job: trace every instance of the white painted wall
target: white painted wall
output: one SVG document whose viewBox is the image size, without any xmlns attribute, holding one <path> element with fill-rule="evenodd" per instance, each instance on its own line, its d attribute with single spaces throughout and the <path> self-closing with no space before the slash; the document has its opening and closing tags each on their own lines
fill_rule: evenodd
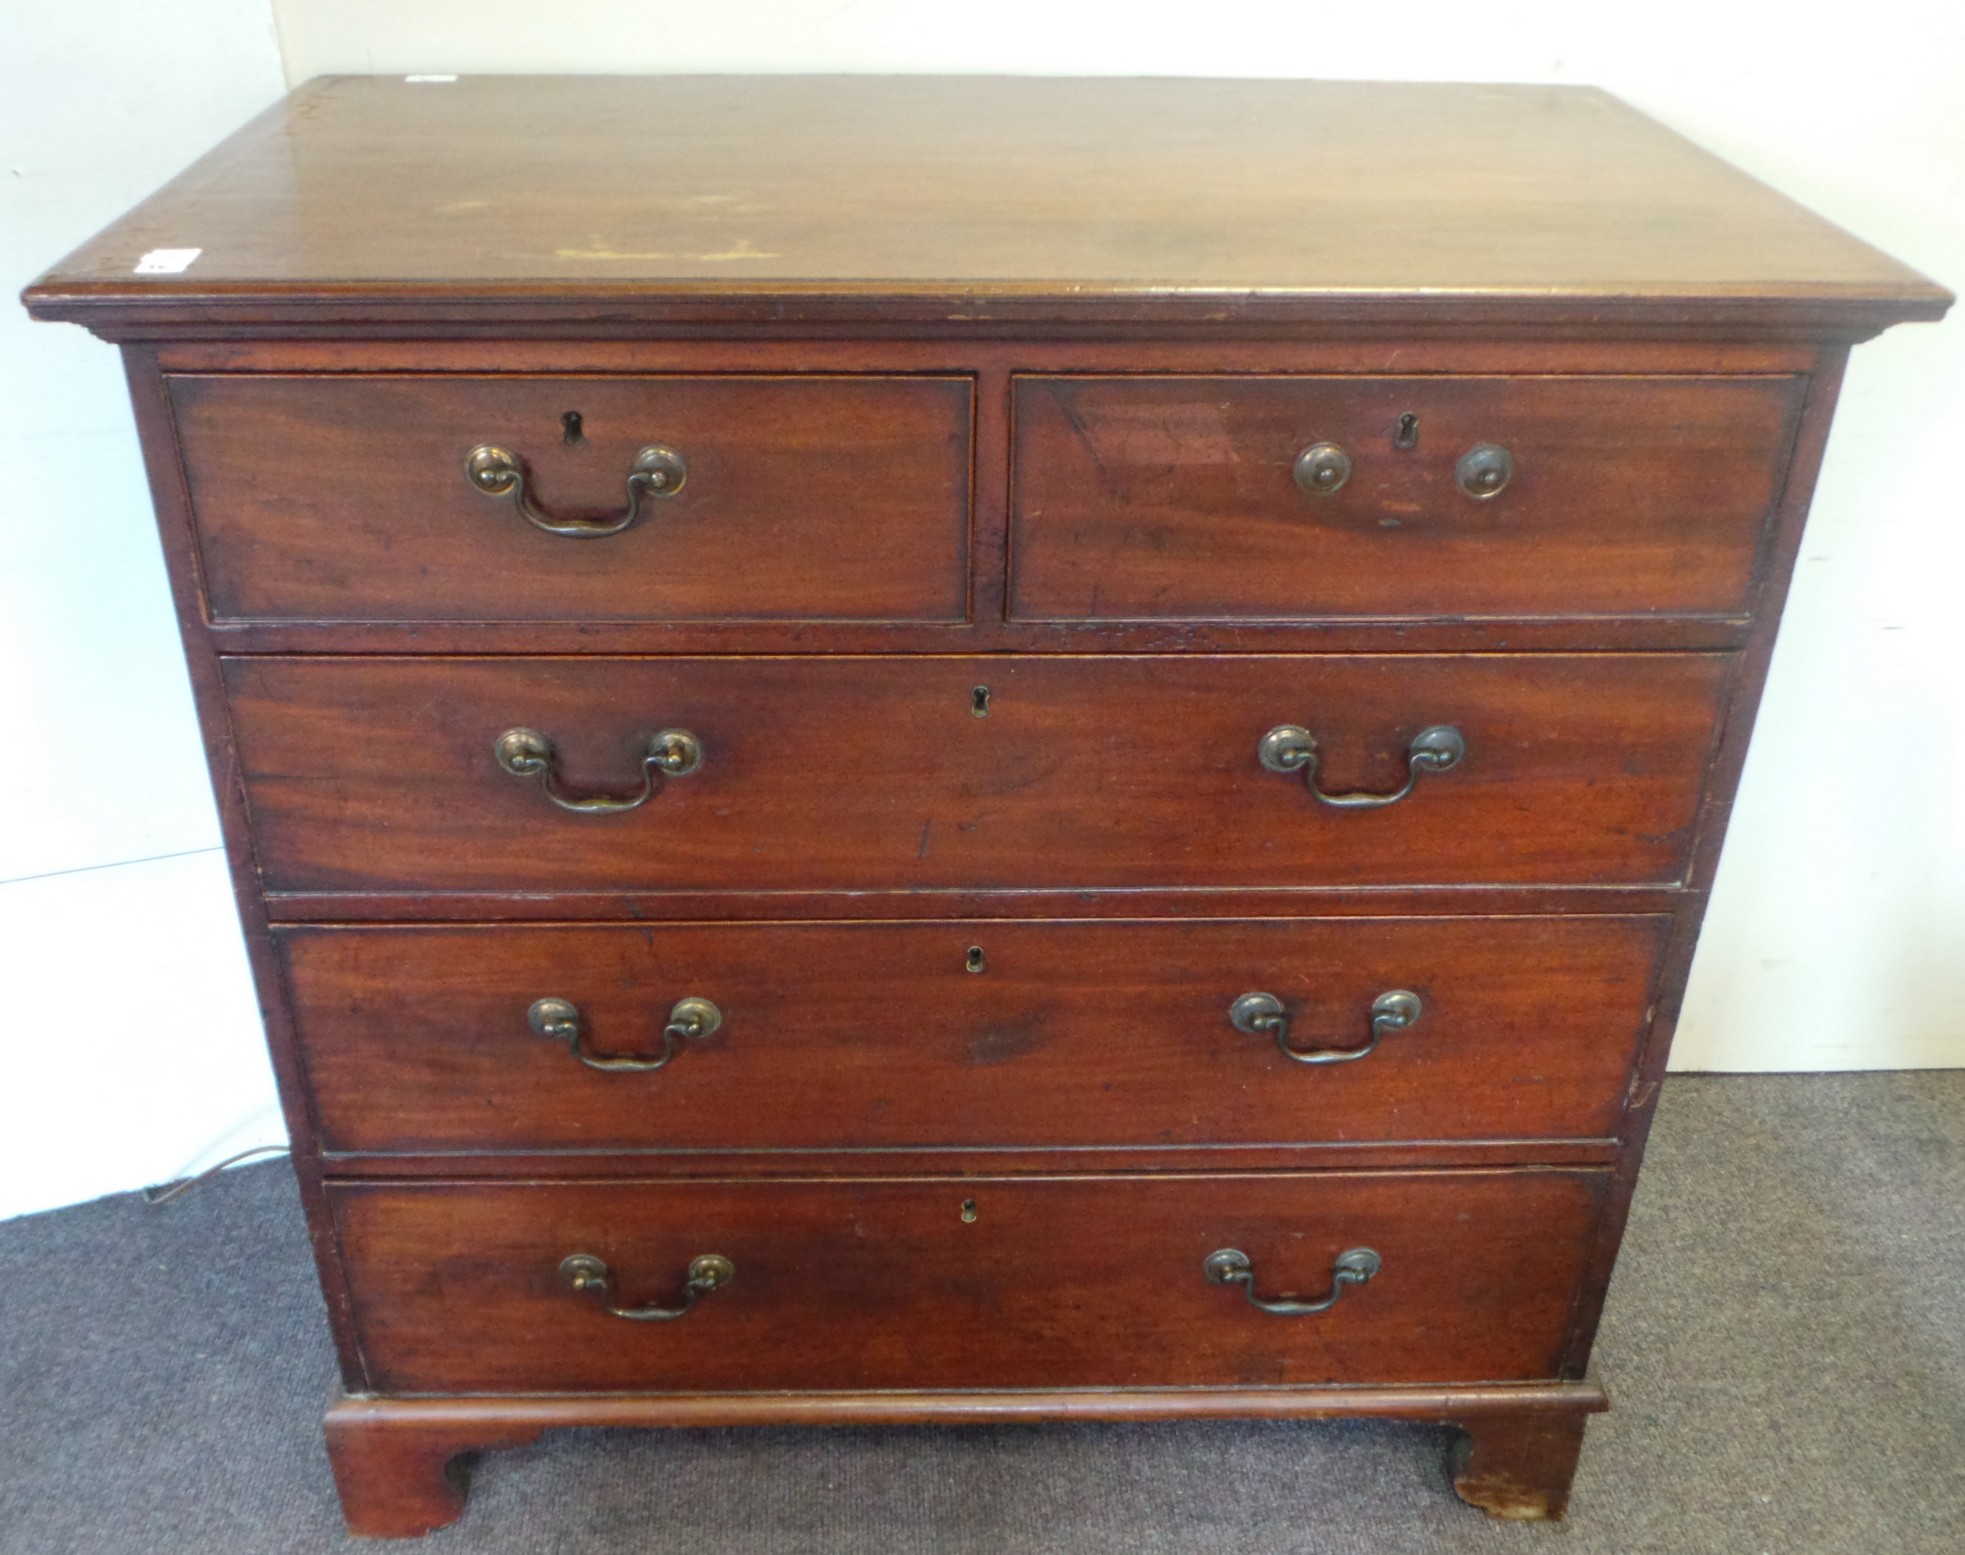
<svg viewBox="0 0 1965 1555">
<path fill-rule="evenodd" d="M 31 1012 L 0 1045 L 0 1216 L 132 1185 L 279 1132 L 215 845 L 216 832 L 114 355 L 78 330 L 34 326 L 0 305 L 0 711 L 19 735 L 0 815 L 0 882 L 0 909 L 0 968 L 10 1009 Z M 549 8 L 507 0 L 270 0 L 289 84 L 325 72 L 913 71 L 1260 75 L 1586 82 L 1606 87 L 1957 289 L 1965 283 L 1965 15 L 1953 0 L 1874 0 L 1859 17 L 1748 0 L 1663 0 L 1627 7 L 1419 0 L 1370 9 L 1281 0 L 999 0 L 963 7 L 936 0 L 574 0 Z M 1965 311 L 1941 327 L 1907 327 L 1857 351 L 1674 1058 L 1678 1067 L 1768 1070 L 1965 1065 L 1965 614 L 1950 606 L 1965 572 L 1965 503 L 1954 467 L 1965 442 Z M 266 0 L 78 0 L 59 10 L 0 0 L 0 282 L 17 286 L 272 98 L 280 83 Z"/>
<path fill-rule="evenodd" d="M 23 284 L 282 93 L 279 56 L 266 0 L 65 0 L 59 7 L 0 0 L 0 723 L 9 733 L 0 786 L 0 1085 L 0 1217 L 164 1179 L 199 1158 L 283 1137 L 219 847 L 219 834 L 117 353 L 79 329 L 32 324 L 13 300 Z"/>
</svg>

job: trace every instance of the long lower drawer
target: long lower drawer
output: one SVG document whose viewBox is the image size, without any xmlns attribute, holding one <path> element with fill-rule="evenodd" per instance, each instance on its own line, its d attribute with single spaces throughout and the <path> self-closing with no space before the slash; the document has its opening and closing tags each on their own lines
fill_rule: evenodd
<svg viewBox="0 0 1965 1555">
<path fill-rule="evenodd" d="M 388 1392 L 729 1391 L 1431 1383 L 1526 1380 L 1555 1374 L 1608 1175 L 1597 1170 L 1510 1170 L 1131 1177 L 952 1178 L 605 1184 L 338 1184 L 329 1189 L 370 1386 Z M 1256 1302 L 1324 1309 L 1269 1311 Z"/>
<path fill-rule="evenodd" d="M 1615 1134 L 1668 920 L 1660 915 L 1384 919 L 297 927 L 276 930 L 324 1145 L 335 1152 L 819 1150 L 1127 1146 L 1606 1137 Z"/>
<path fill-rule="evenodd" d="M 656 659 L 231 658 L 223 668 L 262 878 L 270 891 L 452 892 L 1081 889 L 1516 884 L 1670 884 L 1682 878 L 1729 659 L 1705 654 L 1386 655 Z"/>
</svg>

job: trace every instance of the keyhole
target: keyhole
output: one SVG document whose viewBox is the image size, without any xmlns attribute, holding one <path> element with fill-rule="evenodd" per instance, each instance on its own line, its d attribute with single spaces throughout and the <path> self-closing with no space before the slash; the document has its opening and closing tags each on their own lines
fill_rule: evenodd
<svg viewBox="0 0 1965 1555">
<path fill-rule="evenodd" d="M 966 970 L 970 973 L 983 973 L 986 969 L 986 958 L 983 949 L 978 945 L 972 945 L 967 949 L 965 964 Z"/>
<path fill-rule="evenodd" d="M 978 1218 L 978 1209 L 977 1202 L 973 1199 L 966 1199 L 961 1202 L 960 1209 L 960 1218 L 963 1223 L 974 1223 Z"/>
<path fill-rule="evenodd" d="M 582 414 L 577 411 L 568 411 L 561 418 L 564 431 L 563 440 L 566 445 L 573 446 L 581 444 L 585 441 Z"/>
<path fill-rule="evenodd" d="M 978 718 L 986 717 L 990 709 L 990 688 L 986 686 L 976 686 L 972 692 L 972 715 Z"/>
<path fill-rule="evenodd" d="M 1400 415 L 1394 432 L 1393 447 L 1400 450 L 1408 450 L 1418 447 L 1418 415 L 1408 412 Z"/>
</svg>

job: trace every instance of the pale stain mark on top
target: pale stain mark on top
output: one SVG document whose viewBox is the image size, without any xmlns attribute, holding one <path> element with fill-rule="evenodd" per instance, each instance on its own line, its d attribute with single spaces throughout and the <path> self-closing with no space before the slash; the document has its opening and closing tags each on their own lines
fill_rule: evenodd
<svg viewBox="0 0 1965 1555">
<path fill-rule="evenodd" d="M 740 242 L 729 250 L 715 252 L 625 251 L 602 247 L 579 249 L 558 249 L 554 251 L 554 258 L 581 261 L 683 261 L 719 262 L 781 259 L 782 253 L 752 249 L 748 243 Z"/>
</svg>

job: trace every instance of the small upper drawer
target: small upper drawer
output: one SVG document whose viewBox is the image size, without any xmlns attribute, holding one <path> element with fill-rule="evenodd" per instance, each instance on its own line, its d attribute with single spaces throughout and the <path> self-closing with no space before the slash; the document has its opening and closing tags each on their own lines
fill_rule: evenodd
<svg viewBox="0 0 1965 1555">
<path fill-rule="evenodd" d="M 1766 516 L 1780 488 L 1802 391 L 1799 378 L 1521 377 L 1028 377 L 1017 379 L 1010 614 L 1023 620 L 1573 617 L 1743 613 Z"/>
<path fill-rule="evenodd" d="M 512 376 L 421 375 L 172 377 L 170 389 L 213 618 L 348 621 L 960 620 L 966 618 L 971 389 L 966 377 Z"/>
</svg>

